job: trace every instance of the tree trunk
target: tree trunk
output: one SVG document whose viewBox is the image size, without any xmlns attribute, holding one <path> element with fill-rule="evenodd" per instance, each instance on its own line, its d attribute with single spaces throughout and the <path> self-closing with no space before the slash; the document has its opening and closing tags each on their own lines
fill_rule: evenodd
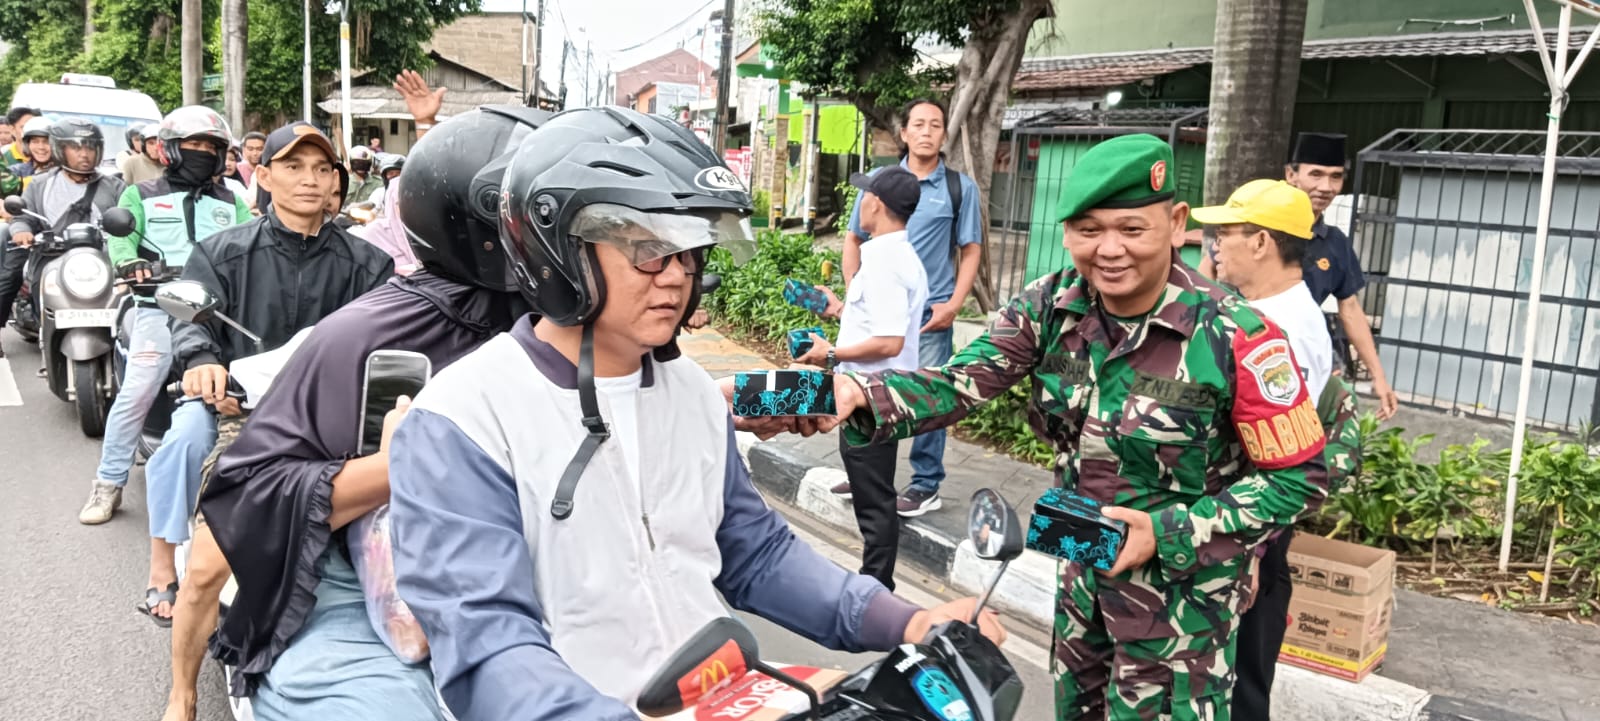
<svg viewBox="0 0 1600 721">
<path fill-rule="evenodd" d="M 1033 24 L 1051 10 L 1050 0 L 1022 0 L 1015 12 L 998 17 L 973 19 L 970 34 L 958 65 L 946 140 L 946 159 L 950 166 L 971 176 L 978 187 L 982 217 L 981 228 L 986 240 L 974 291 L 981 310 L 988 312 L 998 307 L 997 285 L 991 271 L 989 235 L 989 199 L 1003 115 L 1010 99 L 1011 84 L 1025 53 L 1027 39 Z"/>
<path fill-rule="evenodd" d="M 184 105 L 196 105 L 202 103 L 203 57 L 203 13 L 201 0 L 182 0 L 181 13 L 181 72 L 182 96 Z"/>
<path fill-rule="evenodd" d="M 1290 140 L 1307 12 L 1307 0 L 1218 0 L 1210 99 L 1209 134 L 1206 152 L 1204 199 L 1209 204 L 1222 203 L 1234 189 L 1254 178 L 1282 178 Z"/>
<path fill-rule="evenodd" d="M 92 40 L 95 32 L 93 0 L 84 0 L 83 5 L 84 18 L 83 33 L 83 52 L 85 56 L 90 54 L 92 47 Z"/>
<path fill-rule="evenodd" d="M 245 81 L 248 65 L 248 16 L 246 0 L 222 0 L 223 84 L 225 117 L 235 136 L 241 136 L 248 130 L 245 126 Z"/>
</svg>

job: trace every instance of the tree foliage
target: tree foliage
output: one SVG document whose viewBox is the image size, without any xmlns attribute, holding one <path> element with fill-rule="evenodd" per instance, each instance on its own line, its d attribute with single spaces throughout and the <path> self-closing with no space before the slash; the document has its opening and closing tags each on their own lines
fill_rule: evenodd
<svg viewBox="0 0 1600 721">
<path fill-rule="evenodd" d="M 0 37 L 12 46 L 0 65 L 0 97 L 9 98 L 18 82 L 55 80 L 62 72 L 87 72 L 112 76 L 120 86 L 147 92 L 164 110 L 181 104 L 180 30 L 181 0 L 100 0 L 94 1 L 96 30 L 88 53 L 83 49 L 83 0 L 0 0 Z M 436 28 L 480 9 L 482 0 L 350 0 L 351 23 L 354 30 L 352 63 L 355 70 L 371 69 L 381 77 L 391 77 L 403 69 L 425 67 L 430 63 L 424 49 Z M 269 118 L 301 114 L 304 5 L 300 0 L 256 0 L 249 3 L 248 63 L 245 86 L 248 111 Z M 338 75 L 338 14 L 329 14 L 322 0 L 312 2 L 312 59 L 315 99 L 320 99 Z M 220 0 L 204 0 L 204 68 L 210 73 L 220 72 Z"/>
<path fill-rule="evenodd" d="M 914 97 L 936 95 L 933 89 L 948 87 L 955 79 L 956 68 L 933 63 L 915 45 L 924 38 L 952 47 L 962 47 L 974 26 L 982 26 L 1019 9 L 1022 0 L 766 0 L 756 10 L 756 28 L 766 49 L 784 69 L 788 78 L 804 84 L 820 95 L 850 100 L 879 127 L 891 129 L 896 108 Z"/>
</svg>

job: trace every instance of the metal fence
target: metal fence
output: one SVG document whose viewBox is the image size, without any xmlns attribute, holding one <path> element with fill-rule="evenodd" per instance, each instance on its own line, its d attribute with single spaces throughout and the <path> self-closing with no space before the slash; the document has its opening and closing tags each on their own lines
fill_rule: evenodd
<svg viewBox="0 0 1600 721">
<path fill-rule="evenodd" d="M 1361 297 L 1378 337 L 1379 357 L 1391 384 L 1406 404 L 1471 416 L 1508 420 L 1515 412 L 1540 184 L 1545 133 L 1532 131 L 1395 130 L 1359 153 L 1350 191 L 1354 195 L 1353 237 L 1369 281 Z M 1600 420 L 1600 218 L 1600 133 L 1568 133 L 1561 135 L 1545 275 L 1529 407 L 1529 422 L 1549 428 L 1570 429 Z"/>
<path fill-rule="evenodd" d="M 1017 124 L 1006 143 L 1012 172 L 1004 174 L 1004 193 L 995 193 L 999 202 L 991 207 L 989 250 L 992 275 L 1000 303 L 1012 297 L 1030 281 L 1069 265 L 1069 257 L 1062 244 L 1061 229 L 1053 215 L 1061 187 L 1082 154 L 1099 141 L 1121 135 L 1147 133 L 1168 139 L 1174 145 L 1176 166 L 1173 170 L 1179 199 L 1199 202 L 1204 172 L 1204 130 L 1207 116 L 1204 108 L 1144 108 L 1121 110 L 1086 110 L 1073 108 L 1049 112 Z"/>
</svg>

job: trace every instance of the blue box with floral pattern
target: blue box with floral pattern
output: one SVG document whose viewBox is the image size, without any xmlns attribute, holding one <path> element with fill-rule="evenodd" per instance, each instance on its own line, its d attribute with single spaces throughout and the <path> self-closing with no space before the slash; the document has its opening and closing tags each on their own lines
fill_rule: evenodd
<svg viewBox="0 0 1600 721">
<path fill-rule="evenodd" d="M 827 310 L 829 302 L 827 295 L 815 287 L 791 278 L 787 280 L 783 292 L 783 296 L 786 302 L 820 315 Z"/>
<path fill-rule="evenodd" d="M 814 334 L 825 338 L 824 329 L 820 327 L 809 327 L 811 328 L 798 329 L 789 331 L 788 336 L 789 351 L 791 358 L 797 359 L 811 350 L 814 344 L 810 335 Z"/>
<path fill-rule="evenodd" d="M 836 414 L 832 374 L 817 370 L 787 369 L 759 372 L 736 372 L 733 405 L 734 415 L 742 417 L 779 416 L 824 416 Z"/>
<path fill-rule="evenodd" d="M 1035 503 L 1026 538 L 1027 548 L 1066 560 L 1109 571 L 1113 566 L 1126 538 L 1127 528 L 1124 522 L 1105 517 L 1100 511 L 1102 504 L 1061 488 L 1050 488 Z"/>
</svg>

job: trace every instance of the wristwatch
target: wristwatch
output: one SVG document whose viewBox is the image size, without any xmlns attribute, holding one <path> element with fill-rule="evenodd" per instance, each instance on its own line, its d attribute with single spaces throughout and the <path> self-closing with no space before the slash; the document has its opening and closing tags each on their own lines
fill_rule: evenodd
<svg viewBox="0 0 1600 721">
<path fill-rule="evenodd" d="M 825 367 L 829 372 L 834 371 L 837 365 L 837 360 L 835 350 L 831 348 L 826 353 Z"/>
</svg>

